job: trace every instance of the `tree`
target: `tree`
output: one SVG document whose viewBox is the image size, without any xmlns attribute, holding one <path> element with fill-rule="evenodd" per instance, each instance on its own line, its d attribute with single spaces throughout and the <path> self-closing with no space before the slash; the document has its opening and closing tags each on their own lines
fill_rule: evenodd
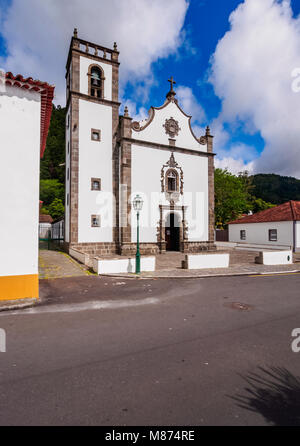
<svg viewBox="0 0 300 446">
<path fill-rule="evenodd" d="M 64 216 L 64 213 L 65 209 L 62 200 L 55 198 L 53 202 L 48 207 L 48 211 L 51 216 L 54 219 L 52 220 L 56 220 Z"/>
<path fill-rule="evenodd" d="M 271 203 L 267 202 L 266 202 L 260 198 L 253 197 L 252 205 L 252 209 L 253 213 L 255 213 L 271 208 L 277 206 Z"/>
<path fill-rule="evenodd" d="M 41 180 L 40 183 L 40 200 L 43 201 L 43 206 L 47 208 L 54 200 L 56 198 L 60 199 L 64 204 L 64 194 L 65 196 L 64 188 L 64 184 L 60 183 L 58 179 L 49 179 L 47 180 Z"/>
<path fill-rule="evenodd" d="M 284 203 L 291 200 L 300 201 L 300 180 L 292 177 L 286 177 L 278 175 L 272 174 L 257 174 L 252 177 L 254 188 L 253 194 L 267 202 L 273 203 L 277 205 Z"/>
<path fill-rule="evenodd" d="M 51 179 L 57 179 L 60 183 L 64 184 L 65 180 L 65 169 L 63 165 L 65 162 L 65 127 L 66 109 L 59 106 L 53 106 L 52 114 L 44 157 L 41 161 L 40 175 L 42 180 Z"/>
<path fill-rule="evenodd" d="M 222 230 L 229 222 L 238 218 L 244 213 L 247 213 L 252 210 L 252 197 L 250 193 L 252 186 L 249 178 L 247 172 L 242 173 L 238 176 L 234 175 L 227 170 L 217 169 L 215 171 L 215 210 L 216 226 Z"/>
</svg>

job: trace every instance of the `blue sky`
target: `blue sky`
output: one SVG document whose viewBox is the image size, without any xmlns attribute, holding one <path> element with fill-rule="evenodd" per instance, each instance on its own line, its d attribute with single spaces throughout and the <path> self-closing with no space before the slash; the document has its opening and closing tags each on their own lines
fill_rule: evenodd
<svg viewBox="0 0 300 446">
<path fill-rule="evenodd" d="M 169 87 L 168 78 L 173 75 L 177 83 L 178 97 L 186 102 L 187 112 L 193 114 L 193 125 L 198 133 L 209 123 L 216 135 L 215 145 L 220 167 L 227 167 L 233 171 L 247 169 L 255 171 L 273 172 L 300 176 L 300 165 L 295 164 L 293 156 L 298 155 L 297 129 L 290 128 L 292 150 L 289 158 L 280 159 L 280 150 L 285 139 L 286 124 L 291 121 L 284 110 L 297 110 L 297 99 L 300 105 L 300 98 L 282 92 L 289 87 L 291 69 L 300 65 L 300 59 L 296 56 L 300 47 L 300 0 L 291 0 L 289 7 L 292 12 L 291 18 L 281 0 L 177 0 L 167 1 L 161 0 L 129 0 L 133 15 L 125 17 L 120 13 L 114 26 L 101 21 L 104 13 L 115 18 L 114 13 L 123 0 L 86 0 L 85 8 L 90 10 L 91 16 L 86 18 L 80 0 L 42 0 L 48 8 L 38 7 L 34 0 L 26 0 L 29 11 L 31 2 L 35 7 L 35 15 L 28 15 L 24 8 L 24 0 L 0 0 L 0 67 L 55 83 L 57 94 L 57 102 L 63 102 L 64 65 L 70 37 L 74 26 L 79 28 L 81 37 L 105 45 L 117 39 L 121 51 L 122 79 L 121 99 L 123 103 L 136 104 L 133 108 L 139 117 L 143 117 L 150 106 L 161 106 Z M 129 29 L 145 19 L 145 11 L 148 17 L 144 33 L 141 27 L 137 33 Z M 283 74 L 275 61 L 276 57 L 284 57 L 283 63 L 287 68 Z M 233 25 L 228 22 L 232 11 L 238 11 Z M 284 123 L 282 132 L 278 135 L 278 122 Z M 282 40 L 277 42 L 277 30 L 282 32 Z M 142 59 L 136 70 L 132 61 Z M 152 43 L 157 53 L 146 50 Z M 293 49 L 284 54 L 290 41 Z M 75 9 L 70 13 L 69 7 L 72 1 Z M 214 80 L 208 81 L 209 75 L 214 72 Z M 14 54 L 20 54 L 20 61 L 15 60 Z M 275 69 L 268 72 L 268 66 L 273 64 Z M 253 42 L 252 29 L 258 40 Z M 68 10 L 68 20 L 62 14 Z M 93 12 L 99 7 L 99 16 Z M 49 12 L 53 13 L 53 21 L 49 17 Z M 136 59 L 129 60 L 133 52 Z M 261 72 L 256 70 L 261 63 Z M 155 12 L 149 5 L 155 5 Z M 271 85 L 275 94 L 270 93 Z M 244 84 L 241 80 L 248 77 Z M 215 63 L 211 58 L 215 54 Z M 237 9 L 242 4 L 246 7 Z M 43 26 L 38 25 L 40 19 Z M 261 20 L 266 23 L 257 24 Z"/>
</svg>

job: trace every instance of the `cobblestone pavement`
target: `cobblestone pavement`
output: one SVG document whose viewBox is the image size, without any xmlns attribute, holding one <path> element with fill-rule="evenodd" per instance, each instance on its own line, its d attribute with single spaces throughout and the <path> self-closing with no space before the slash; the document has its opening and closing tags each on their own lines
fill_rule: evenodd
<svg viewBox="0 0 300 446">
<path fill-rule="evenodd" d="M 72 259 L 66 254 L 62 252 L 57 251 L 53 251 L 41 250 L 39 253 L 39 271 L 40 279 L 47 279 L 69 277 L 84 276 L 88 274 L 88 273 L 84 266 L 82 266 L 78 263 Z"/>
</svg>

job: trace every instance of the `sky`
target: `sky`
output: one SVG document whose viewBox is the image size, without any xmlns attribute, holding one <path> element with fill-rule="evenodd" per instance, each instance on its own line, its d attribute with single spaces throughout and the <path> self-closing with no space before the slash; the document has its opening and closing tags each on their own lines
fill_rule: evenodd
<svg viewBox="0 0 300 446">
<path fill-rule="evenodd" d="M 65 106 L 65 67 L 68 50 L 74 27 L 78 27 L 79 37 L 111 48 L 116 40 L 120 53 L 120 89 L 121 113 L 127 104 L 131 115 L 136 120 L 146 119 L 150 106 L 161 106 L 169 89 L 168 79 L 173 76 L 176 82 L 175 89 L 179 103 L 185 111 L 193 117 L 192 123 L 195 134 L 201 136 L 208 124 L 215 139 L 216 167 L 227 168 L 235 174 L 248 169 L 249 173 L 275 173 L 300 178 L 300 0 L 171 0 L 77 0 L 0 0 L 0 69 L 40 79 L 56 86 L 55 104 Z"/>
</svg>

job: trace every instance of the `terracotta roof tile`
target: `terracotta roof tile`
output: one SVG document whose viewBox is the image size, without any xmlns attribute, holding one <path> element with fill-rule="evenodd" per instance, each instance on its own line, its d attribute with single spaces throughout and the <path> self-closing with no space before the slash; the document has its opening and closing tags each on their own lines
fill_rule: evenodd
<svg viewBox="0 0 300 446">
<path fill-rule="evenodd" d="M 300 201 L 290 201 L 276 207 L 265 210 L 252 215 L 247 216 L 231 222 L 229 224 L 259 223 L 267 222 L 286 221 L 300 221 Z"/>
<path fill-rule="evenodd" d="M 39 219 L 39 223 L 52 223 L 53 221 L 52 217 L 49 215 L 44 214 L 40 214 Z"/>
</svg>

